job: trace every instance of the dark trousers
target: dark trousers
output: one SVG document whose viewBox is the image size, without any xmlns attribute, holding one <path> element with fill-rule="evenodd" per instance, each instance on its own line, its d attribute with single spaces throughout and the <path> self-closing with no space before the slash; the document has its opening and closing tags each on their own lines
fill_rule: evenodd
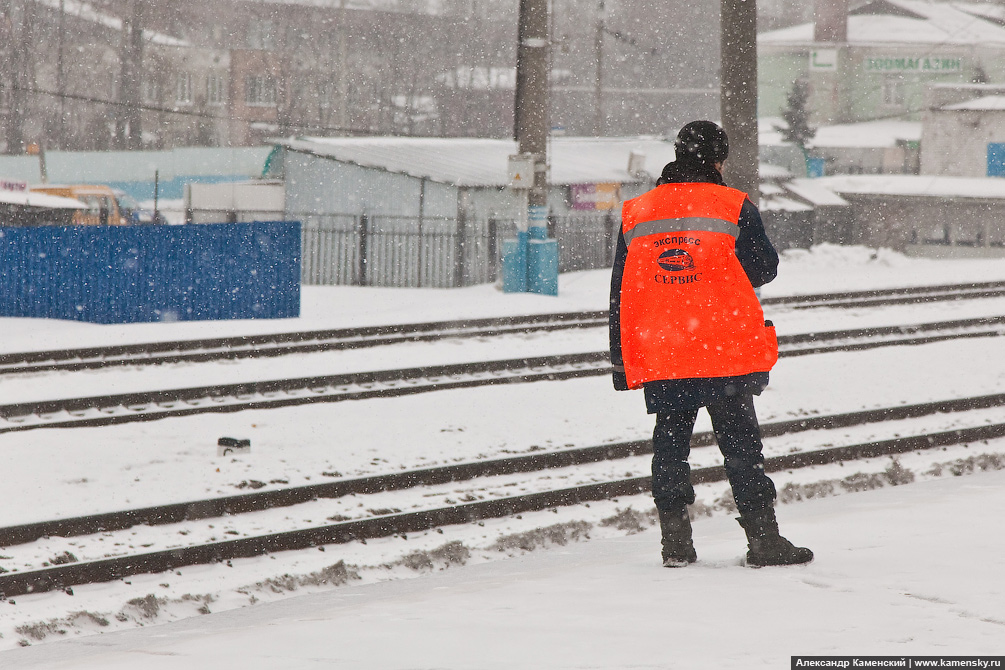
<svg viewBox="0 0 1005 670">
<path fill-rule="evenodd" d="M 724 458 L 724 466 L 737 507 L 741 515 L 762 510 L 772 505 L 776 495 L 774 484 L 764 472 L 761 436 L 751 394 L 722 397 L 707 405 L 716 439 Z M 695 493 L 690 480 L 690 467 L 688 461 L 691 438 L 698 410 L 697 406 L 687 406 L 675 410 L 658 412 L 653 436 L 652 491 L 657 509 L 675 511 L 695 501 Z"/>
</svg>

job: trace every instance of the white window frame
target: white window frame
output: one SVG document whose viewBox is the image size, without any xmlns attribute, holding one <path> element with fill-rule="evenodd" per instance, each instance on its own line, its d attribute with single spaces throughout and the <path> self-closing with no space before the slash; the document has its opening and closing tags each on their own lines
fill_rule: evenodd
<svg viewBox="0 0 1005 670">
<path fill-rule="evenodd" d="M 141 95 L 144 103 L 156 103 L 160 102 L 160 82 L 152 74 L 148 77 L 144 77 L 142 84 L 142 91 Z"/>
<path fill-rule="evenodd" d="M 903 107 L 905 98 L 904 91 L 904 79 L 899 75 L 885 77 L 881 86 L 882 103 L 884 107 L 891 107 L 896 108 Z"/>
<path fill-rule="evenodd" d="M 257 107 L 274 107 L 277 105 L 276 98 L 276 84 L 274 78 L 263 74 L 250 74 L 245 76 L 245 102 L 248 106 Z"/>
<path fill-rule="evenodd" d="M 192 74 L 188 72 L 178 72 L 176 78 L 176 87 L 175 104 L 191 104 L 193 100 Z"/>
<path fill-rule="evenodd" d="M 206 94 L 207 104 L 214 105 L 224 105 L 227 101 L 227 96 L 226 81 L 223 75 L 216 73 L 211 73 L 207 76 L 206 83 Z"/>
</svg>

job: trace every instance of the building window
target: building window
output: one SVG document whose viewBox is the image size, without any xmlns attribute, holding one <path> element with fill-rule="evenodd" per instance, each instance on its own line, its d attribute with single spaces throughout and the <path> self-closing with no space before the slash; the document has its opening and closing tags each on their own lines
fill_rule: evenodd
<svg viewBox="0 0 1005 670">
<path fill-rule="evenodd" d="M 318 104 L 320 109 L 326 110 L 332 107 L 333 96 L 334 98 L 332 87 L 327 84 L 323 84 L 317 89 Z"/>
<path fill-rule="evenodd" d="M 226 103 L 226 96 L 225 81 L 222 75 L 216 74 L 209 74 L 207 78 L 207 100 L 208 104 L 217 105 Z"/>
<path fill-rule="evenodd" d="M 183 72 L 177 74 L 177 84 L 175 101 L 179 104 L 190 104 L 192 101 L 192 78 L 190 73 Z"/>
<path fill-rule="evenodd" d="M 889 77 L 883 80 L 882 91 L 882 101 L 884 106 L 893 107 L 901 107 L 904 103 L 904 91 L 903 80 L 899 77 Z"/>
<path fill-rule="evenodd" d="M 245 101 L 248 105 L 257 106 L 276 106 L 276 96 L 275 83 L 273 78 L 262 75 L 248 75 L 245 80 Z"/>
<path fill-rule="evenodd" d="M 252 19 L 248 24 L 247 41 L 247 47 L 251 49 L 257 49 L 270 50 L 275 48 L 275 28 L 272 21 Z"/>
<path fill-rule="evenodd" d="M 142 86 L 142 98 L 144 103 L 157 103 L 160 99 L 160 89 L 159 82 L 150 75 L 150 77 L 144 79 Z"/>
</svg>

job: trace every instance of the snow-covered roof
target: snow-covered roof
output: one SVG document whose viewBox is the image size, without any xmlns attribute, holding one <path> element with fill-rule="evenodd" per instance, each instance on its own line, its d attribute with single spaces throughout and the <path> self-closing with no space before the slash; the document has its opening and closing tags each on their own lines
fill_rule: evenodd
<svg viewBox="0 0 1005 670">
<path fill-rule="evenodd" d="M 508 184 L 508 157 L 517 153 L 517 144 L 514 140 L 471 138 L 409 138 L 395 137 L 329 138 L 309 137 L 295 140 L 283 140 L 278 143 L 292 150 L 355 164 L 466 187 L 488 186 L 501 187 Z M 549 141 L 550 180 L 552 184 L 601 183 L 649 181 L 658 177 L 666 163 L 675 159 L 672 141 L 654 137 L 604 138 L 557 137 Z M 629 156 L 633 152 L 645 155 L 644 174 L 640 177 L 628 173 Z"/>
<path fill-rule="evenodd" d="M 964 4 L 918 0 L 877 0 L 849 12 L 847 28 L 847 42 L 853 45 L 925 44 L 936 46 L 947 45 L 1005 44 L 1005 28 L 966 10 Z M 809 45 L 814 43 L 814 23 L 804 24 L 762 33 L 758 37 L 759 44 L 783 45 Z"/>
<path fill-rule="evenodd" d="M 413 13 L 417 11 L 425 13 L 436 13 L 441 11 L 441 3 L 437 0 L 427 0 L 423 3 L 403 3 L 399 0 L 244 0 L 264 4 L 292 5 L 325 8 L 342 9 L 395 11 Z"/>
<path fill-rule="evenodd" d="M 991 95 L 977 98 L 956 104 L 948 105 L 941 107 L 942 110 L 990 111 L 1000 111 L 1005 110 L 1005 95 Z"/>
<path fill-rule="evenodd" d="M 836 206 L 847 206 L 849 203 L 834 191 L 828 188 L 817 179 L 798 178 L 784 184 L 786 190 L 805 201 L 819 207 Z"/>
<path fill-rule="evenodd" d="M 920 142 L 922 131 L 921 123 L 896 119 L 881 120 L 819 127 L 813 139 L 808 143 L 808 147 L 827 148 L 883 148 L 896 146 L 901 142 Z M 759 144 L 767 146 L 783 144 L 784 140 L 778 128 L 784 126 L 784 120 L 777 118 L 761 120 L 759 131 Z"/>
<path fill-rule="evenodd" d="M 511 90 L 516 88 L 516 67 L 459 66 L 449 71 L 438 75 L 436 79 L 449 88 L 472 90 Z"/>
<path fill-rule="evenodd" d="M 782 196 L 773 196 L 769 197 L 762 197 L 759 207 L 760 211 L 785 211 L 789 212 L 812 211 L 813 207 L 804 203 Z"/>
<path fill-rule="evenodd" d="M 16 191 L 0 189 L 0 203 L 4 204 L 49 209 L 82 209 L 86 206 L 80 200 L 30 191 Z"/>
<path fill-rule="evenodd" d="M 769 163 L 759 163 L 759 178 L 765 180 L 782 180 L 791 178 L 793 175 L 787 168 Z"/>
<path fill-rule="evenodd" d="M 976 199 L 1005 199 L 1005 179 L 984 177 L 976 178 L 924 175 L 878 174 L 874 175 L 836 175 L 810 179 L 795 179 L 789 187 L 790 191 L 811 181 L 814 185 L 842 195 L 876 195 Z"/>
<path fill-rule="evenodd" d="M 1005 9 L 1002 5 L 985 2 L 953 2 L 954 7 L 973 15 L 980 17 L 1001 25 L 1005 25 Z"/>
<path fill-rule="evenodd" d="M 809 146 L 824 148 L 855 147 L 880 148 L 897 146 L 898 142 L 913 141 L 920 141 L 922 132 L 922 123 L 918 122 L 890 119 L 848 124 L 842 124 L 819 127 Z"/>
<path fill-rule="evenodd" d="M 62 0 L 63 10 L 67 15 L 77 17 L 83 20 L 95 23 L 116 31 L 123 31 L 123 21 L 119 18 L 100 11 L 90 4 L 76 0 Z M 163 46 L 191 46 L 190 42 L 165 34 L 144 29 L 143 36 L 145 41 Z M 56 11 L 60 10 L 61 0 L 34 0 L 40 4 Z"/>
</svg>

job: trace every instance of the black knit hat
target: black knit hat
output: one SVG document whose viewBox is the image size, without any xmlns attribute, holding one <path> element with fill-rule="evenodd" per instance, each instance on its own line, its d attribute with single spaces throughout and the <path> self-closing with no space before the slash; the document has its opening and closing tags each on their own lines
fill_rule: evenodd
<svg viewBox="0 0 1005 670">
<path fill-rule="evenodd" d="M 679 131 L 675 143 L 675 149 L 677 160 L 694 161 L 710 165 L 716 163 L 725 161 L 728 155 L 728 140 L 725 131 L 719 126 L 713 122 L 701 120 L 688 123 Z"/>
</svg>

